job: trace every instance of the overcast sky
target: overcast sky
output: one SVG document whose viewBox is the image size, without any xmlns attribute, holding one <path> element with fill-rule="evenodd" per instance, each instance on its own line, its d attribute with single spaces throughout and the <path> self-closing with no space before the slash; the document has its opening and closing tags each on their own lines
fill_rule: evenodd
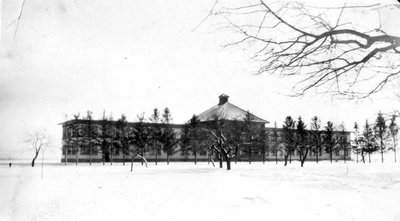
<svg viewBox="0 0 400 221">
<path fill-rule="evenodd" d="M 255 67 L 246 53 L 236 48 L 223 49 L 221 45 L 229 38 L 229 34 L 214 32 L 210 26 L 210 22 L 206 21 L 199 29 L 193 30 L 207 14 L 213 4 L 213 0 L 190 1 L 180 0 L 120 0 L 110 1 L 68 0 L 26 0 L 17 32 L 15 20 L 18 16 L 22 0 L 7 0 L 2 2 L 0 58 L 0 120 L 2 127 L 0 131 L 0 158 L 15 157 L 19 155 L 30 156 L 29 147 L 23 141 L 25 133 L 37 129 L 45 129 L 52 135 L 54 144 L 53 156 L 61 156 L 61 128 L 58 124 L 70 118 L 76 113 L 84 114 L 88 110 L 94 111 L 94 118 L 100 118 L 104 109 L 116 119 L 123 113 L 127 115 L 129 121 L 136 121 L 136 115 L 145 112 L 149 117 L 153 108 L 169 107 L 172 113 L 174 123 L 183 123 L 190 118 L 192 114 L 198 114 L 217 103 L 219 94 L 224 93 L 230 96 L 230 102 L 271 122 L 277 121 L 279 127 L 287 114 L 297 118 L 300 114 L 307 122 L 313 115 L 318 115 L 325 123 L 328 119 L 337 123 L 344 122 L 350 130 L 355 120 L 362 124 L 367 119 L 373 119 L 378 111 L 389 112 L 398 107 L 398 100 L 394 95 L 392 87 L 374 98 L 360 101 L 335 99 L 327 96 L 314 96 L 310 94 L 302 98 L 292 98 L 281 95 L 291 84 L 280 79 L 264 75 L 254 76 Z"/>
</svg>

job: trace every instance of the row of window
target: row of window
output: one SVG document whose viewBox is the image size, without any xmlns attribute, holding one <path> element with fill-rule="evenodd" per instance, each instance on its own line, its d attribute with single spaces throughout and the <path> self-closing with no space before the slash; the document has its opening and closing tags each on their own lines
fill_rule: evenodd
<svg viewBox="0 0 400 221">
<path fill-rule="evenodd" d="M 79 148 L 79 153 L 81 155 L 89 155 L 92 151 L 92 155 L 98 154 L 101 150 L 102 149 L 98 146 L 94 146 L 91 151 L 90 151 L 90 148 L 86 146 L 83 146 Z M 78 150 L 78 149 L 73 146 L 64 146 L 63 151 L 64 156 L 65 154 L 65 150 L 67 150 L 67 154 L 70 155 L 76 155 Z M 152 148 L 148 154 L 149 155 L 156 155 L 157 151 L 157 155 L 161 155 L 161 148 L 157 148 L 157 150 L 153 149 Z M 274 151 L 266 151 L 264 156 L 276 156 L 278 152 Z M 262 151 L 256 150 L 251 150 L 251 155 L 257 155 L 262 156 Z M 197 152 L 197 154 L 201 156 L 205 156 L 207 155 L 207 151 L 203 149 Z M 120 154 L 120 150 L 116 148 L 113 148 L 112 151 L 113 151 L 113 155 L 118 155 Z M 241 150 L 238 155 L 248 155 L 248 150 Z M 337 150 L 334 151 L 335 156 L 340 156 L 341 151 Z M 293 155 L 294 156 L 299 156 L 299 152 L 294 150 Z M 316 153 L 310 151 L 309 156 L 316 156 Z M 283 156 L 283 152 L 278 150 L 279 156 Z M 348 156 L 348 151 L 344 151 L 345 156 Z M 322 152 L 318 152 L 318 156 L 322 156 Z M 182 157 L 186 153 L 182 152 L 181 152 Z"/>
</svg>

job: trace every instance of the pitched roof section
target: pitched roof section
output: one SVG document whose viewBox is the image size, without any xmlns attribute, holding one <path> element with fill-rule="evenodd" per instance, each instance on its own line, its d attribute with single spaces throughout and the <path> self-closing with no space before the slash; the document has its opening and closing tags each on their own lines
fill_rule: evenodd
<svg viewBox="0 0 400 221">
<path fill-rule="evenodd" d="M 200 121 L 210 121 L 215 119 L 215 117 L 222 117 L 227 120 L 234 120 L 243 121 L 243 120 L 246 116 L 246 111 L 228 102 L 227 99 L 227 95 L 223 94 L 223 97 L 221 94 L 219 104 L 214 106 L 200 114 L 198 117 Z M 256 116 L 252 114 L 251 113 L 252 121 L 256 122 L 265 123 L 269 123 L 269 122 Z M 226 98 L 226 100 L 225 100 L 221 102 L 221 97 Z"/>
</svg>

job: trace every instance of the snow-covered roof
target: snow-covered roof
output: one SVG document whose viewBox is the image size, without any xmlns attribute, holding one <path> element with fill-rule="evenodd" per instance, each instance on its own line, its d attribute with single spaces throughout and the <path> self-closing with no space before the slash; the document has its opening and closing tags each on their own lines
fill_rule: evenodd
<svg viewBox="0 0 400 221">
<path fill-rule="evenodd" d="M 223 94 L 219 96 L 220 100 L 219 104 L 216 105 L 205 111 L 199 115 L 198 116 L 199 120 L 202 121 L 209 121 L 213 120 L 217 117 L 223 118 L 227 120 L 234 120 L 243 121 L 246 117 L 246 111 L 228 102 L 228 96 L 224 94 Z M 252 114 L 251 115 L 252 121 L 254 122 L 265 123 L 269 123 L 269 122 L 263 119 Z"/>
</svg>

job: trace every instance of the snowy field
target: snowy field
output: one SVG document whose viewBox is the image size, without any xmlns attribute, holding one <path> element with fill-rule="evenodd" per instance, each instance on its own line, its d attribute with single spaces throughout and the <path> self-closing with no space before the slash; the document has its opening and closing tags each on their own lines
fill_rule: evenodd
<svg viewBox="0 0 400 221">
<path fill-rule="evenodd" d="M 388 163 L 357 164 L 353 161 L 346 164 L 339 162 L 331 164 L 327 162 L 306 162 L 305 167 L 301 169 L 297 161 L 285 168 L 281 162 L 277 165 L 271 161 L 264 165 L 260 162 L 232 164 L 232 172 L 203 163 L 172 163 L 168 165 L 163 163 L 156 166 L 152 162 L 147 169 L 138 163 L 134 164 L 134 170 L 131 174 L 129 164 L 123 167 L 120 163 L 109 165 L 95 164 L 91 166 L 85 164 L 64 166 L 63 164 L 44 164 L 42 179 L 40 161 L 35 169 L 25 165 L 13 165 L 12 169 L 5 164 L 0 164 L 0 220 L 179 220 L 352 220 L 400 220 L 400 164 Z"/>
</svg>

